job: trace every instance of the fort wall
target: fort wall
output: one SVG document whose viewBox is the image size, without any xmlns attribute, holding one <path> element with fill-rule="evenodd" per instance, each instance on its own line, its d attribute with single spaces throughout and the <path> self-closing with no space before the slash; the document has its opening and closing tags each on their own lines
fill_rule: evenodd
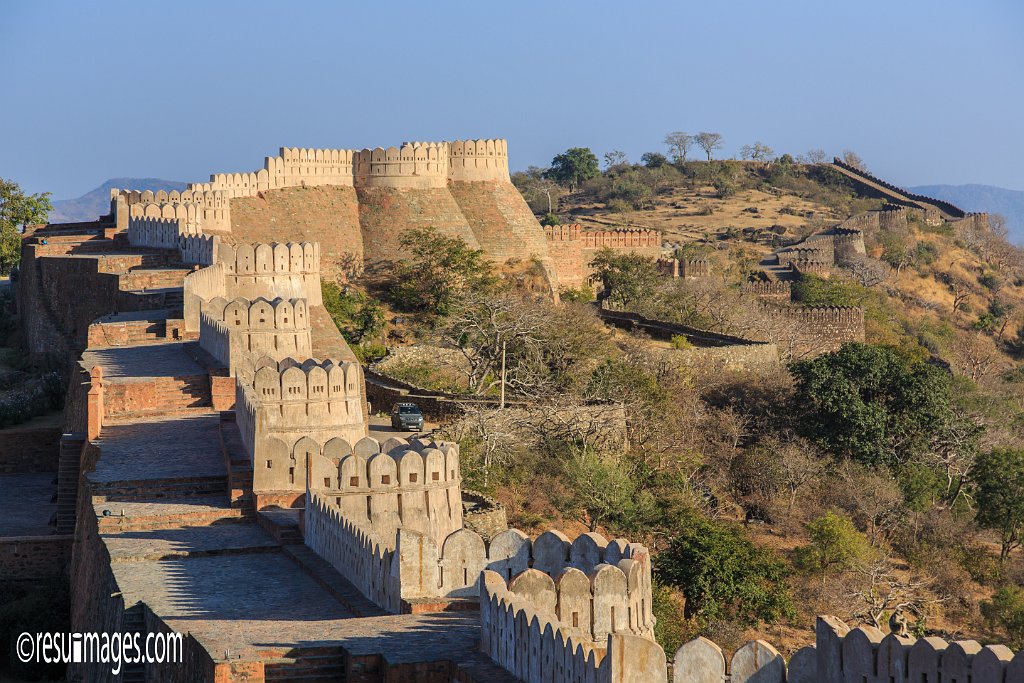
<svg viewBox="0 0 1024 683">
<path fill-rule="evenodd" d="M 315 454 L 311 456 L 309 487 L 325 500 L 331 501 L 346 520 L 381 538 L 390 550 L 399 529 L 425 536 L 439 548 L 448 536 L 464 527 L 458 447 L 454 444 L 441 443 L 437 448 L 415 444 L 409 445 L 393 440 L 382 445 L 368 438 L 356 442 L 356 447 L 330 448 L 325 444 L 323 455 Z"/>
<path fill-rule="evenodd" d="M 301 364 L 290 358 L 278 364 L 266 358 L 258 362 L 259 367 L 250 375 L 243 371 L 236 374 L 236 417 L 240 436 L 253 467 L 253 491 L 306 491 L 308 466 L 314 455 L 332 459 L 358 452 L 366 432 L 367 419 L 360 369 L 357 363 L 309 360 Z"/>
<path fill-rule="evenodd" d="M 219 297 L 206 302 L 200 312 L 200 346 L 233 372 L 244 363 L 266 356 L 280 361 L 286 358 L 307 359 L 312 355 L 312 338 L 308 308 L 305 300 L 276 298 L 270 301 L 261 297 L 254 300 L 239 297 L 229 300 Z"/>
<path fill-rule="evenodd" d="M 589 286 L 592 270 L 589 264 L 601 249 L 608 248 L 618 251 L 635 253 L 654 259 L 661 257 L 661 233 L 650 230 L 616 230 L 584 231 L 578 223 L 555 226 L 544 226 L 545 234 L 548 244 L 548 251 L 554 264 L 560 286 L 574 288 Z"/>
</svg>

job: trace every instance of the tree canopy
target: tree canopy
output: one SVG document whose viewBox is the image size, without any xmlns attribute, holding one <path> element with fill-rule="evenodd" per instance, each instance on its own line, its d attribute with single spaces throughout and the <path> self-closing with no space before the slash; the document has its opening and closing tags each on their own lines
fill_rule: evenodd
<svg viewBox="0 0 1024 683">
<path fill-rule="evenodd" d="M 572 190 L 576 189 L 585 181 L 596 177 L 600 174 L 599 161 L 590 148 L 572 148 L 554 157 L 551 166 L 545 173 L 546 177 Z"/>
<path fill-rule="evenodd" d="M 682 531 L 658 557 L 657 572 L 661 580 L 682 590 L 686 598 L 686 616 L 706 623 L 728 618 L 753 626 L 761 622 L 774 623 L 793 614 L 793 606 L 785 581 L 787 570 L 785 563 L 768 550 L 755 546 L 738 526 L 697 518 Z"/>
<path fill-rule="evenodd" d="M 470 290 L 480 290 L 495 286 L 498 281 L 482 250 L 472 249 L 462 239 L 441 234 L 435 228 L 415 228 L 402 232 L 401 243 L 404 250 L 412 254 L 411 258 L 399 260 L 394 269 L 395 282 L 390 291 L 391 298 L 403 309 L 441 315 L 448 313 L 460 295 Z"/>
<path fill-rule="evenodd" d="M 1001 558 L 1005 559 L 1011 550 L 1021 545 L 1024 531 L 1024 449 L 994 449 L 979 455 L 971 472 L 978 509 L 976 519 L 980 526 L 998 531 L 1001 541 Z"/>
<path fill-rule="evenodd" d="M 953 406 L 953 381 L 949 371 L 930 363 L 910 359 L 888 347 L 853 342 L 835 352 L 791 364 L 790 369 L 796 381 L 794 414 L 799 415 L 798 424 L 804 435 L 817 441 L 835 453 L 869 465 L 898 465 L 926 453 L 958 425 Z"/>
<path fill-rule="evenodd" d="M 50 193 L 26 195 L 17 183 L 0 178 L 0 274 L 5 275 L 10 273 L 20 260 L 20 250 L 21 242 L 20 229 L 27 225 L 45 222 L 47 214 L 53 209 L 49 199 Z"/>
</svg>

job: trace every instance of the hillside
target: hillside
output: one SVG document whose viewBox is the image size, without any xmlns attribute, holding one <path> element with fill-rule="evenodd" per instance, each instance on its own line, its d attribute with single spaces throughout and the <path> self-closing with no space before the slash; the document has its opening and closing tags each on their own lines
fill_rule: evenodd
<svg viewBox="0 0 1024 683">
<path fill-rule="evenodd" d="M 947 185 L 940 184 L 914 187 L 909 189 L 915 192 L 952 202 L 967 211 L 995 213 L 1003 215 L 1014 242 L 1018 244 L 1024 244 L 1024 191 L 1014 190 L 994 186 L 977 184 L 955 185 Z"/>
<path fill-rule="evenodd" d="M 101 185 L 77 198 L 52 200 L 53 208 L 49 215 L 49 221 L 53 223 L 87 221 L 95 220 L 99 216 L 109 212 L 110 200 L 110 189 L 115 188 L 130 188 L 142 191 L 173 190 L 183 191 L 187 188 L 187 183 L 153 178 L 114 178 L 106 181 Z"/>
</svg>

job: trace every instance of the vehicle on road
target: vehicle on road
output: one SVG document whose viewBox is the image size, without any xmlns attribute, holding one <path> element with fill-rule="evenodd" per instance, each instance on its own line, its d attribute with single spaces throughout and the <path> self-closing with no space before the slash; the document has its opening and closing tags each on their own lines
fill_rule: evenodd
<svg viewBox="0 0 1024 683">
<path fill-rule="evenodd" d="M 423 430 L 424 426 L 424 416 L 416 404 L 410 403 L 398 403 L 393 406 L 391 413 L 391 423 L 393 429 L 401 431 L 410 431 L 419 432 Z"/>
</svg>

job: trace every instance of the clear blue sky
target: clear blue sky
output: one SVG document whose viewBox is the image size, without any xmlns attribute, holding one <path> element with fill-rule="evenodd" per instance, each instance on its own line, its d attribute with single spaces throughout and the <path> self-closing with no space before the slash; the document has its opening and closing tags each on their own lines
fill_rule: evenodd
<svg viewBox="0 0 1024 683">
<path fill-rule="evenodd" d="M 881 176 L 904 185 L 977 182 L 1024 190 L 1024 5 L 1019 0 L 803 1 L 513 2 L 326 2 L 198 1 L 160 2 L 0 0 L 0 174 L 33 191 L 51 190 L 56 198 L 75 197 L 113 176 L 157 177 L 185 181 L 204 180 L 210 172 L 254 170 L 280 146 L 363 148 L 425 138 L 507 137 L 513 169 L 544 164 L 568 146 L 589 146 L 599 154 L 619 148 L 635 160 L 645 151 L 659 150 L 666 131 L 721 131 L 728 155 L 759 139 L 779 151 L 854 149 Z"/>
</svg>

